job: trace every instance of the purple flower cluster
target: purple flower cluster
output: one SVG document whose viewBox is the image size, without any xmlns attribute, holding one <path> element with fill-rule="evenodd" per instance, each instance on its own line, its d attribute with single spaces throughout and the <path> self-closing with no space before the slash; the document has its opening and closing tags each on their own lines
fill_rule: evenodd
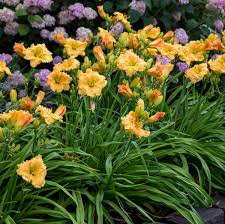
<svg viewBox="0 0 225 224">
<path fill-rule="evenodd" d="M 140 13 L 141 16 L 144 15 L 144 14 L 146 10 L 146 5 L 144 1 L 142 0 L 132 0 L 132 1 L 129 5 L 130 9 L 134 10 Z"/>
<path fill-rule="evenodd" d="M 52 64 L 55 65 L 61 63 L 63 60 L 61 56 L 55 56 L 53 59 Z"/>
<path fill-rule="evenodd" d="M 218 19 L 219 20 L 215 20 L 214 22 L 214 26 L 218 32 L 222 32 L 224 28 L 224 24 L 223 21 Z"/>
<path fill-rule="evenodd" d="M 208 4 L 206 6 L 207 9 L 214 12 L 219 13 L 224 16 L 225 16 L 225 0 L 208 0 Z"/>
<path fill-rule="evenodd" d="M 91 34 L 92 36 L 92 31 L 90 29 L 83 27 L 79 27 L 76 31 L 76 39 L 78 40 L 85 41 L 87 39 L 88 35 L 90 35 Z"/>
<path fill-rule="evenodd" d="M 112 26 L 110 31 L 117 40 L 120 36 L 122 32 L 123 33 L 125 29 L 125 28 L 122 22 L 118 22 L 116 23 Z"/>
<path fill-rule="evenodd" d="M 5 23 L 4 32 L 5 33 L 8 35 L 13 35 L 13 36 L 17 34 L 18 33 L 18 29 L 19 25 L 16 21 L 15 23 L 16 16 L 15 12 L 12 10 L 6 7 L 2 7 L 4 8 L 0 9 L 0 21 Z"/>
<path fill-rule="evenodd" d="M 0 83 L 0 91 L 4 92 L 2 93 L 7 93 L 12 89 L 18 88 L 23 86 L 25 82 L 26 79 L 25 78 L 21 72 L 19 71 L 17 71 L 13 73 L 12 76 L 8 76 L 6 80 L 4 81 L 6 82 Z"/>
<path fill-rule="evenodd" d="M 68 34 L 65 29 L 64 27 L 55 27 L 53 31 L 50 31 L 46 29 L 42 29 L 40 33 L 40 34 L 43 39 L 47 39 L 51 41 L 54 41 L 55 37 L 56 34 L 59 33 L 64 34 L 62 35 L 66 38 L 68 38 Z"/>
<path fill-rule="evenodd" d="M 5 62 L 6 64 L 10 64 L 12 60 L 12 56 L 10 54 L 2 53 L 0 55 L 0 60 Z"/>
<path fill-rule="evenodd" d="M 164 56 L 161 56 L 160 54 L 161 60 L 161 64 L 163 65 L 167 65 L 165 64 L 171 63 L 171 60 L 168 58 Z"/>
<path fill-rule="evenodd" d="M 40 81 L 40 84 L 42 88 L 46 88 L 46 83 L 48 78 L 48 74 L 49 75 L 51 71 L 47 69 L 43 69 L 41 70 L 34 75 L 34 77 Z"/>
<path fill-rule="evenodd" d="M 13 22 L 16 18 L 15 12 L 12 10 L 6 7 L 3 7 L 3 9 L 0 9 L 0 21 L 7 23 L 9 23 Z"/>
<path fill-rule="evenodd" d="M 19 71 L 17 71 L 13 73 L 12 76 L 8 76 L 6 80 L 11 87 L 13 88 L 18 87 L 24 85 L 25 79 L 25 78 L 21 72 Z"/>
<path fill-rule="evenodd" d="M 59 22 L 61 25 L 65 25 L 73 21 L 77 18 L 80 19 L 85 18 L 88 20 L 93 20 L 98 16 L 96 11 L 89 7 L 83 7 L 85 6 L 81 3 L 76 3 L 72 5 L 71 5 L 67 8 L 63 8 L 62 11 L 60 11 L 58 15 L 59 21 Z"/>
<path fill-rule="evenodd" d="M 52 16 L 48 14 L 44 15 L 41 22 L 33 22 L 31 25 L 33 28 L 42 29 L 46 27 L 53 27 L 55 25 L 56 21 L 55 17 Z"/>
<path fill-rule="evenodd" d="M 15 5 L 19 4 L 20 0 L 0 0 L 0 3 L 10 6 L 17 6 Z"/>
<path fill-rule="evenodd" d="M 179 40 L 179 43 L 184 44 L 188 43 L 189 39 L 189 38 L 186 32 L 183 28 L 179 28 L 175 30 L 174 33 L 175 37 Z"/>
<path fill-rule="evenodd" d="M 51 6 L 53 2 L 52 0 L 24 0 L 24 2 L 23 3 L 26 8 L 33 7 L 35 7 L 40 8 L 45 10 L 50 9 L 51 9 Z"/>
<path fill-rule="evenodd" d="M 185 72 L 189 67 L 187 63 L 183 62 L 177 62 L 176 65 L 177 69 L 181 72 Z"/>
</svg>

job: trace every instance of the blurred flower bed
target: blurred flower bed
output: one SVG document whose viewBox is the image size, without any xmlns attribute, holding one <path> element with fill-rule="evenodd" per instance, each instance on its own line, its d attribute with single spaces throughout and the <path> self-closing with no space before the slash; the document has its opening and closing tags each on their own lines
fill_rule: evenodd
<svg viewBox="0 0 225 224">
<path fill-rule="evenodd" d="M 211 207 L 213 192 L 225 190 L 224 172 L 225 166 L 224 88 L 221 84 L 225 73 L 225 32 L 222 27 L 223 5 L 222 1 L 204 3 L 202 12 L 210 16 L 205 10 L 217 12 L 220 29 L 214 30 L 210 28 L 206 33 L 194 40 L 196 34 L 190 35 L 185 27 L 186 21 L 168 30 L 163 21 L 159 22 L 162 27 L 142 21 L 150 10 L 156 7 L 154 1 L 133 1 L 128 4 L 122 3 L 113 5 L 108 1 L 97 7 L 86 2 L 82 3 L 65 2 L 65 6 L 60 7 L 52 1 L 24 0 L 23 5 L 18 1 L 3 1 L 8 8 L 17 8 L 16 14 L 5 7 L 0 12 L 4 14 L 3 30 L 11 23 L 17 23 L 16 35 L 9 41 L 7 47 L 15 40 L 11 49 L 4 48 L 0 56 L 0 216 L 3 223 L 112 223 L 146 223 L 159 220 L 174 210 L 193 224 L 203 224 L 194 207 Z M 174 2 L 174 6 L 189 7 L 192 3 L 186 0 Z M 51 6 L 56 8 L 54 17 L 48 13 Z M 120 7 L 120 11 L 128 10 L 128 14 L 116 11 L 114 7 Z M 72 24 L 78 29 L 73 34 Z M 4 34 L 2 46 L 8 37 Z M 161 5 L 158 13 L 164 13 Z M 21 18 L 24 22 L 19 24 Z"/>
</svg>

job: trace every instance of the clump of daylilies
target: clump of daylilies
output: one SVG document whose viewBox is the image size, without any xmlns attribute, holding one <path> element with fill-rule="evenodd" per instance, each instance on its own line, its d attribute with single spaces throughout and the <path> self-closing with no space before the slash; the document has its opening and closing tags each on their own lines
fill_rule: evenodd
<svg viewBox="0 0 225 224">
<path fill-rule="evenodd" d="M 17 93 L 13 88 L 10 92 L 10 98 L 12 103 L 14 103 L 17 108 L 4 113 L 0 114 L 0 124 L 4 126 L 6 126 L 12 129 L 17 133 L 33 122 L 38 123 L 37 121 L 39 121 L 43 120 L 46 124 L 50 125 L 57 121 L 58 121 L 62 122 L 63 118 L 63 114 L 64 115 L 66 111 L 66 107 L 62 105 L 59 106 L 53 114 L 52 109 L 41 106 L 41 104 L 45 96 L 45 92 L 41 91 L 38 92 L 37 96 L 35 101 L 34 101 L 28 96 L 23 97 L 19 100 L 17 100 Z"/>
<path fill-rule="evenodd" d="M 66 112 L 66 106 L 60 105 L 53 113 L 53 109 L 41 105 L 47 91 L 54 95 L 66 94 L 76 94 L 79 99 L 89 98 L 91 112 L 95 112 L 96 98 L 103 98 L 106 88 L 116 92 L 126 100 L 129 110 L 128 114 L 121 114 L 121 124 L 123 132 L 129 135 L 140 138 L 148 137 L 150 134 L 149 125 L 163 119 L 166 114 L 162 111 L 158 111 L 158 107 L 164 100 L 162 88 L 170 74 L 178 69 L 175 65 L 179 63 L 180 67 L 179 71 L 194 84 L 203 80 L 218 78 L 221 74 L 225 74 L 225 30 L 221 38 L 216 34 L 210 34 L 206 40 L 191 41 L 184 45 L 180 44 L 173 31 L 165 33 L 161 32 L 160 28 L 149 25 L 138 31 L 134 31 L 125 14 L 116 12 L 111 16 L 104 11 L 103 6 L 99 6 L 98 11 L 100 16 L 107 21 L 108 27 L 104 29 L 100 27 L 96 36 L 87 36 L 85 41 L 77 40 L 70 37 L 66 38 L 62 33 L 56 33 L 54 38 L 62 50 L 62 61 L 50 64 L 53 60 L 53 53 L 48 50 L 45 44 L 26 46 L 22 43 L 15 43 L 14 50 L 18 55 L 29 62 L 32 69 L 40 70 L 39 66 L 48 63 L 49 74 L 41 81 L 46 80 L 45 87 L 38 92 L 35 102 L 27 95 L 18 101 L 16 89 L 10 91 L 9 97 L 17 109 L 10 110 L 0 114 L 0 142 L 4 135 L 4 126 L 10 127 L 18 132 L 32 123 L 36 126 L 41 120 L 48 125 L 52 125 L 57 121 L 62 122 L 63 116 Z M 26 161 L 18 166 L 17 173 L 25 180 L 32 183 L 34 187 L 39 188 L 44 186 L 46 173 L 46 168 L 40 154 L 30 160 Z M 0 61 L 0 81 L 13 74 L 7 66 L 5 62 Z M 116 36 L 111 30 L 111 26 L 119 22 L 123 25 L 125 31 Z M 31 77 L 30 83 L 35 83 L 35 77 Z M 93 53 L 90 57 L 90 47 Z"/>
</svg>

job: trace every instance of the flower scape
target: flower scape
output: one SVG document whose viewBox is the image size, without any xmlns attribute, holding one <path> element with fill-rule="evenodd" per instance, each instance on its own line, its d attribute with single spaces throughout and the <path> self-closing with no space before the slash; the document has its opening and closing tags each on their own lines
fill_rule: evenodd
<svg viewBox="0 0 225 224">
<path fill-rule="evenodd" d="M 159 220 L 166 212 L 175 211 L 191 223 L 198 224 L 204 223 L 193 207 L 211 207 L 211 191 L 225 189 L 224 175 L 225 163 L 224 93 L 220 87 L 225 71 L 225 33 L 210 33 L 208 37 L 197 40 L 188 40 L 187 36 L 183 39 L 177 34 L 182 30 L 163 32 L 160 28 L 150 24 L 135 32 L 126 14 L 115 12 L 111 15 L 105 12 L 103 6 L 98 6 L 99 15 L 107 24 L 103 27 L 99 27 L 96 34 L 89 34 L 82 38 L 76 39 L 68 36 L 60 29 L 53 34 L 54 48 L 46 43 L 34 44 L 18 42 L 14 44 L 12 55 L 1 54 L 0 61 L 0 181 L 1 220 L 5 223 L 99 223 L 144 223 L 148 221 Z M 61 24 L 66 23 L 64 14 L 70 14 L 70 20 L 85 16 L 89 21 L 97 17 L 96 12 L 77 3 L 62 10 L 59 15 Z M 53 1 L 23 1 L 33 10 L 48 10 Z M 132 1 L 129 7 L 140 9 L 143 15 L 146 7 L 142 1 Z M 118 35 L 113 32 L 115 23 L 124 28 Z"/>
</svg>

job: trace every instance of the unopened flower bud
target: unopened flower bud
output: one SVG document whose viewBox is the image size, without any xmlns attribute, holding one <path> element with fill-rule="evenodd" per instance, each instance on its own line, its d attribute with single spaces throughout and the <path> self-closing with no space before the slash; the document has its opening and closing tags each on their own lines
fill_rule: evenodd
<svg viewBox="0 0 225 224">
<path fill-rule="evenodd" d="M 40 124 L 40 121 L 37 119 L 36 118 L 33 122 L 34 129 L 35 127 L 36 129 L 39 128 Z"/>
<path fill-rule="evenodd" d="M 164 112 L 157 112 L 157 113 L 153 115 L 150 117 L 149 116 L 148 122 L 151 123 L 159 121 L 163 118 L 165 118 L 163 117 L 167 114 Z"/>
<path fill-rule="evenodd" d="M 92 66 L 91 60 L 86 56 L 84 59 L 84 63 L 82 64 L 82 68 L 81 66 L 82 71 L 85 71 Z"/>
<path fill-rule="evenodd" d="M 131 97 L 132 95 L 132 91 L 129 86 L 128 84 L 120 84 L 122 85 L 118 85 L 118 92 L 122 95 L 127 97 Z"/>
<path fill-rule="evenodd" d="M 15 103 L 17 100 L 17 91 L 13 89 L 11 89 L 10 92 L 10 99 L 12 103 Z"/>
<path fill-rule="evenodd" d="M 163 96 L 162 96 L 160 91 L 157 89 L 149 89 L 151 90 L 147 90 L 146 89 L 145 94 L 147 97 L 149 102 L 149 106 L 150 105 L 154 107 L 157 106 L 162 102 L 163 98 Z"/>
<path fill-rule="evenodd" d="M 141 86 L 141 82 L 140 77 L 137 77 L 132 81 L 130 86 L 132 87 L 130 88 L 139 88 Z"/>
<path fill-rule="evenodd" d="M 45 92 L 41 91 L 39 91 L 37 95 L 36 101 L 36 105 L 40 105 L 42 102 L 45 96 Z"/>
</svg>

